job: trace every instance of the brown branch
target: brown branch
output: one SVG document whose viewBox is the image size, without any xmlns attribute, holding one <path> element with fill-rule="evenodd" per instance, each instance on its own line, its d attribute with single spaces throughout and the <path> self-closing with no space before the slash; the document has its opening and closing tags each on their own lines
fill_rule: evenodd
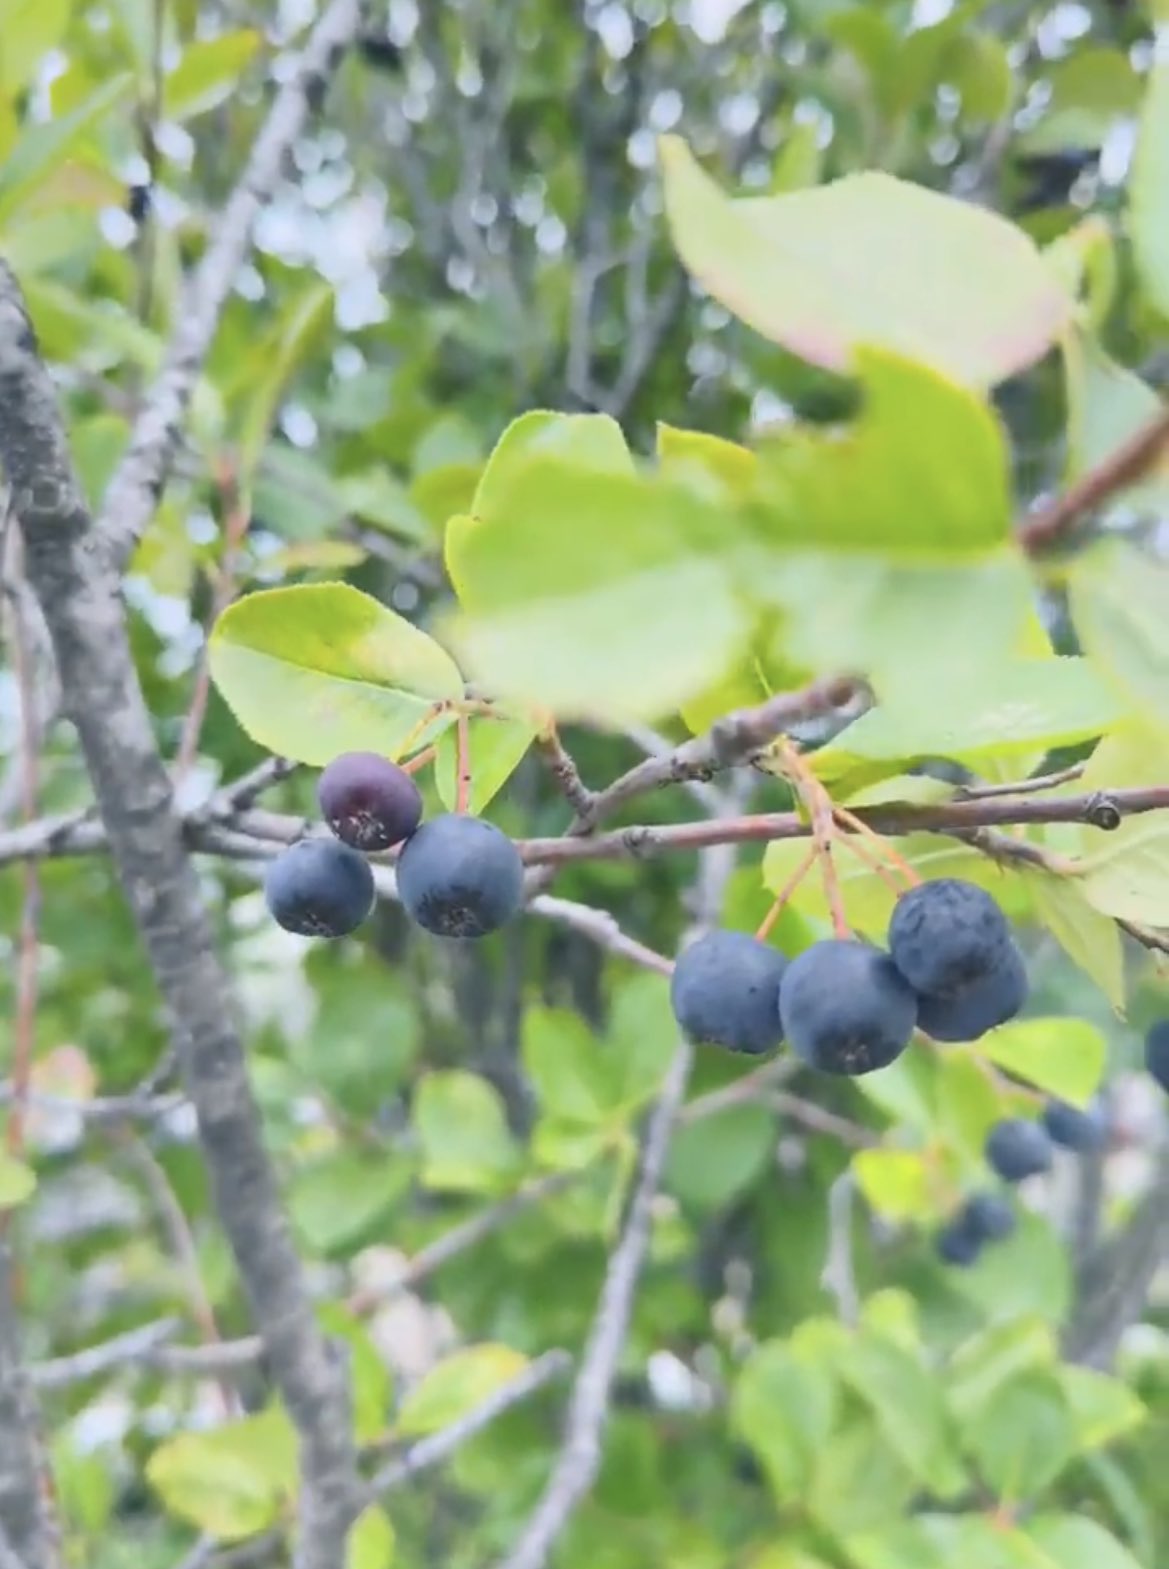
<svg viewBox="0 0 1169 1569">
<path fill-rule="evenodd" d="M 578 816 L 586 815 L 592 809 L 595 794 L 584 784 L 575 761 L 564 746 L 558 731 L 553 724 L 537 737 L 537 744 L 547 763 L 549 771 L 558 788 Z"/>
<path fill-rule="evenodd" d="M 1032 556 L 1059 544 L 1086 514 L 1097 510 L 1111 497 L 1146 477 L 1169 448 L 1169 409 L 1169 405 L 1105 459 L 1077 479 L 1062 493 L 1028 515 L 1019 525 L 1016 536 L 1024 550 Z"/>
</svg>

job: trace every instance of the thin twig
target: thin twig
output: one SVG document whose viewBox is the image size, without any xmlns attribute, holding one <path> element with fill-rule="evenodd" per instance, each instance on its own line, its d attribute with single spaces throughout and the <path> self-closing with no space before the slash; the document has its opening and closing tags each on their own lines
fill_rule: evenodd
<svg viewBox="0 0 1169 1569">
<path fill-rule="evenodd" d="M 575 761 L 564 746 L 556 725 L 550 725 L 538 737 L 538 746 L 548 765 L 549 770 L 557 786 L 575 813 L 582 816 L 591 810 L 595 794 L 585 786 Z"/>
<path fill-rule="evenodd" d="M 1086 766 L 1086 762 L 1079 762 L 1061 770 L 1021 781 L 1004 783 L 959 785 L 955 794 L 962 799 L 971 800 L 1039 793 L 1056 788 L 1062 784 L 1075 781 L 1082 776 Z"/>
</svg>

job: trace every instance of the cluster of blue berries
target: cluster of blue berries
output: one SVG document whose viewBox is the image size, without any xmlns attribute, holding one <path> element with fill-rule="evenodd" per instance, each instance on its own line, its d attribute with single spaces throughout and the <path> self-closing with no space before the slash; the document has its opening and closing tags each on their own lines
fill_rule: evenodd
<svg viewBox="0 0 1169 1569">
<path fill-rule="evenodd" d="M 888 951 L 845 937 L 816 942 L 790 962 L 774 948 L 746 933 L 717 930 L 692 943 L 679 957 L 672 980 L 672 1007 L 679 1025 L 693 1040 L 751 1054 L 763 1053 L 787 1041 L 803 1062 L 824 1072 L 856 1076 L 888 1066 L 902 1053 L 917 1028 L 939 1041 L 973 1041 L 1016 1015 L 1026 1001 L 1027 977 L 1022 957 L 999 906 L 982 888 L 960 879 L 939 879 L 915 887 L 898 900 L 888 931 Z"/>
<path fill-rule="evenodd" d="M 519 911 L 523 896 L 523 863 L 515 844 L 495 826 L 466 814 L 444 814 L 423 822 L 423 801 L 413 778 L 394 762 L 375 753 L 353 752 L 338 757 L 321 772 L 317 795 L 322 816 L 334 837 L 314 836 L 299 840 L 270 863 L 264 884 L 268 908 L 280 927 L 300 935 L 334 938 L 352 933 L 369 916 L 375 901 L 374 874 L 366 856 L 400 846 L 396 867 L 398 894 L 408 915 L 426 931 L 447 938 L 479 938 L 500 927 Z"/>
</svg>

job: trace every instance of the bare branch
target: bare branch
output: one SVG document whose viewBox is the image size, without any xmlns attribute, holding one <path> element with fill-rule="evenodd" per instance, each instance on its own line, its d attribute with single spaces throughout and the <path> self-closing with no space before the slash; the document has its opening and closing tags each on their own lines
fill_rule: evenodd
<svg viewBox="0 0 1169 1569">
<path fill-rule="evenodd" d="M 58 1534 L 50 1502 L 49 1484 L 40 1450 L 40 1420 L 36 1398 L 23 1361 L 15 1309 L 12 1251 L 7 1237 L 0 1234 L 0 1527 L 21 1569 L 58 1569 L 61 1561 Z"/>
<path fill-rule="evenodd" d="M 169 1015 L 216 1199 L 257 1324 L 263 1328 L 269 1361 L 300 1439 L 302 1483 L 296 1569 L 336 1569 L 352 1516 L 356 1472 L 347 1381 L 313 1314 L 300 1262 L 281 1209 L 235 1024 L 231 986 L 215 952 L 196 873 L 188 855 L 134 664 L 117 584 L 108 573 L 69 454 L 53 391 L 14 278 L 0 263 L 0 458 L 7 472 L 26 549 L 26 570 L 51 634 L 67 710 L 77 729 L 110 846 Z"/>
<path fill-rule="evenodd" d="M 549 770 L 559 789 L 577 815 L 587 814 L 591 809 L 595 794 L 584 784 L 575 761 L 566 749 L 556 728 L 550 727 L 538 736 L 538 745 L 547 762 Z"/>
<path fill-rule="evenodd" d="M 1085 515 L 1098 509 L 1114 495 L 1144 478 L 1159 464 L 1169 446 L 1169 407 L 1166 407 L 1105 459 L 1080 477 L 1061 494 L 1023 520 L 1016 532 L 1017 539 L 1028 554 L 1037 554 L 1060 542 Z"/>
<path fill-rule="evenodd" d="M 310 36 L 297 69 L 279 89 L 267 120 L 253 146 L 244 172 L 216 223 L 213 236 L 176 314 L 176 328 L 162 368 L 146 396 L 126 451 L 107 489 L 98 525 L 117 571 L 123 570 L 152 517 L 164 489 L 185 415 L 235 278 L 246 257 L 254 221 L 275 193 L 289 152 L 340 57 L 353 40 L 363 17 L 362 0 L 333 0 Z"/>
</svg>

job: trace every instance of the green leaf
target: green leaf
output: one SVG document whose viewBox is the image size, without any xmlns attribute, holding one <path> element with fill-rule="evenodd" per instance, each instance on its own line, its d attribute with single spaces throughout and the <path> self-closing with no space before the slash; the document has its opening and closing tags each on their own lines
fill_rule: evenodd
<svg viewBox="0 0 1169 1569">
<path fill-rule="evenodd" d="M 502 697 L 535 704 L 563 717 L 603 717 L 607 725 L 659 717 L 707 686 L 713 673 L 729 665 L 744 640 L 743 620 L 725 552 L 728 527 L 724 510 L 656 477 L 597 471 L 538 453 L 512 468 L 506 480 L 489 466 L 482 485 L 491 482 L 492 516 L 456 532 L 455 561 L 451 559 L 453 521 L 447 528 L 448 560 L 463 608 L 452 635 L 479 682 Z"/>
<path fill-rule="evenodd" d="M 1090 1369 L 1063 1364 L 1058 1370 L 1058 1377 L 1076 1426 L 1077 1449 L 1083 1452 L 1102 1447 L 1141 1424 L 1148 1415 L 1146 1407 L 1120 1378 Z"/>
<path fill-rule="evenodd" d="M 355 1149 L 340 1149 L 315 1160 L 297 1172 L 291 1186 L 290 1206 L 293 1223 L 303 1243 L 315 1252 L 332 1255 L 365 1238 L 400 1202 L 409 1180 L 409 1169 L 390 1160 L 384 1153 L 377 1156 Z"/>
<path fill-rule="evenodd" d="M 253 593 L 233 605 L 217 621 L 210 640 L 210 668 L 215 684 L 245 730 L 270 752 L 319 766 L 348 750 L 375 750 L 394 757 L 423 746 L 451 722 L 447 714 L 420 728 L 432 703 L 462 696 L 463 684 L 457 665 L 437 642 L 377 601 L 344 583 L 296 586 Z"/>
<path fill-rule="evenodd" d="M 1124 954 L 1119 929 L 1114 922 L 1093 907 L 1079 883 L 1072 878 L 1019 868 L 1034 900 L 1036 916 L 1052 933 L 1068 955 L 1098 986 L 1116 1012 L 1123 1013 L 1125 1004 Z"/>
<path fill-rule="evenodd" d="M 1118 118 L 1127 117 L 1138 107 L 1142 84 L 1126 54 L 1119 49 L 1105 46 L 1079 48 L 1047 69 L 1049 96 L 1038 122 L 1019 137 L 1016 145 L 1027 154 L 1058 152 L 1071 148 L 1100 148 Z"/>
<path fill-rule="evenodd" d="M 385 1432 L 388 1425 L 392 1393 L 392 1381 L 390 1371 L 362 1322 L 342 1302 L 324 1302 L 316 1307 L 316 1317 L 327 1335 L 345 1343 L 354 1405 L 354 1435 L 358 1444 L 371 1443 Z"/>
<path fill-rule="evenodd" d="M 350 1531 L 347 1546 L 345 1569 L 391 1569 L 395 1556 L 395 1533 L 390 1519 L 379 1506 L 371 1505 L 360 1515 Z"/>
<path fill-rule="evenodd" d="M 1120 542 L 1110 542 L 1080 557 L 1070 577 L 1070 603 L 1075 626 L 1083 649 L 1127 705 L 1160 724 L 1169 727 L 1169 626 L 1163 613 L 1164 595 L 1169 594 L 1169 566 Z"/>
<path fill-rule="evenodd" d="M 542 1109 L 558 1120 L 587 1127 L 605 1123 L 613 1110 L 612 1080 L 602 1055 L 604 1049 L 577 1014 L 562 1010 L 532 1008 L 525 1014 L 521 1049 L 525 1068 Z"/>
<path fill-rule="evenodd" d="M 903 1221 L 926 1218 L 932 1214 L 935 1205 L 931 1196 L 932 1180 L 930 1166 L 923 1154 L 916 1151 L 888 1148 L 862 1149 L 853 1158 L 853 1169 L 858 1185 L 866 1200 L 878 1213 L 892 1221 Z"/>
<path fill-rule="evenodd" d="M 659 422 L 657 426 L 656 446 L 659 471 L 671 478 L 700 486 L 709 494 L 725 493 L 734 496 L 746 496 L 759 481 L 759 461 L 757 453 L 724 438 L 702 432 L 683 429 Z"/>
<path fill-rule="evenodd" d="M 666 136 L 659 141 L 668 222 L 684 265 L 709 293 L 759 333 L 815 364 L 839 371 L 851 370 L 858 345 L 877 345 L 930 365 L 966 385 L 989 386 L 1039 359 L 1067 323 L 1070 302 L 1058 288 L 1029 239 L 1006 220 L 986 210 L 878 172 L 851 174 L 826 186 L 778 196 L 729 200 L 698 166 L 682 139 Z"/>
<path fill-rule="evenodd" d="M 1004 1114 L 1004 1099 L 975 1049 L 948 1045 L 944 1052 L 938 1053 L 936 1071 L 937 1134 L 957 1146 L 971 1162 L 981 1161 L 986 1138 L 991 1128 Z"/>
<path fill-rule="evenodd" d="M 991 1398 L 962 1429 L 964 1445 L 987 1483 L 1001 1500 L 1011 1503 L 1032 1497 L 1056 1478 L 1075 1453 L 1075 1431 L 1072 1416 L 1055 1376 L 1035 1370 L 1000 1386 Z"/>
<path fill-rule="evenodd" d="M 1129 181 L 1129 229 L 1135 266 L 1146 296 L 1163 317 L 1169 317 L 1169 63 L 1161 59 L 1149 72 Z"/>
<path fill-rule="evenodd" d="M 237 443 L 241 473 L 249 482 L 268 440 L 272 424 L 286 386 L 308 354 L 315 348 L 332 319 L 334 297 L 331 285 L 316 281 L 290 301 L 269 333 L 264 336 L 244 361 L 238 380 L 243 382 L 242 394 L 232 399 L 234 417 L 238 422 Z"/>
<path fill-rule="evenodd" d="M 34 1171 L 24 1162 L 9 1155 L 0 1153 L 0 1210 L 12 1209 L 24 1203 L 36 1190 L 37 1180 Z"/>
<path fill-rule="evenodd" d="M 1027 1523 L 1026 1535 L 1043 1556 L 1035 1562 L 1035 1569 L 1146 1569 L 1113 1536 L 1094 1520 L 1078 1515 L 1041 1515 Z"/>
<path fill-rule="evenodd" d="M 731 1427 L 759 1456 L 780 1505 L 798 1500 L 807 1488 L 815 1469 L 817 1457 L 832 1432 L 840 1402 L 837 1382 L 831 1370 L 807 1357 L 799 1357 L 779 1341 L 768 1341 L 752 1352 L 740 1369 L 733 1388 L 730 1412 Z"/>
<path fill-rule="evenodd" d="M 375 466 L 357 473 L 345 476 L 337 482 L 337 488 L 347 510 L 362 521 L 400 538 L 416 543 L 428 542 L 432 532 L 426 518 L 416 505 L 406 487 L 383 466 Z"/>
<path fill-rule="evenodd" d="M 1000 1390 L 1028 1372 L 1054 1366 L 1057 1359 L 1057 1347 L 1053 1329 L 1037 1315 L 1023 1315 L 989 1325 L 964 1341 L 955 1352 L 946 1374 L 946 1398 L 955 1419 L 963 1428 L 983 1410 Z"/>
<path fill-rule="evenodd" d="M 1100 1030 L 1085 1020 L 1072 1017 L 1048 1017 L 1012 1022 L 992 1031 L 979 1042 L 980 1050 L 996 1064 L 1048 1093 L 1079 1107 L 1086 1106 L 1098 1089 L 1104 1072 L 1108 1047 Z"/>
<path fill-rule="evenodd" d="M 966 1297 L 983 1317 L 1039 1316 L 1056 1325 L 1065 1321 L 1072 1295 L 1070 1256 L 1062 1238 L 1048 1222 L 1024 1210 L 1018 1212 L 1016 1230 L 1009 1238 L 984 1251 L 973 1268 L 955 1273 L 949 1282 L 953 1290 Z M 1023 1108 L 1014 1106 L 1012 1114 L 1020 1114 Z"/>
<path fill-rule="evenodd" d="M 479 815 L 510 779 L 528 752 L 536 735 L 536 728 L 529 720 L 519 718 L 471 717 L 468 726 L 469 753 L 471 777 L 469 810 Z M 448 810 L 454 811 L 457 798 L 457 738 L 454 730 L 448 729 L 439 739 L 435 770 L 435 782 L 441 801 Z"/>
<path fill-rule="evenodd" d="M 868 1406 L 891 1448 L 919 1481 L 941 1499 L 955 1497 L 966 1485 L 965 1473 L 957 1457 L 940 1388 L 916 1357 L 877 1332 L 859 1332 L 839 1364 L 841 1377 Z"/>
<path fill-rule="evenodd" d="M 404 1400 L 398 1416 L 397 1431 L 404 1436 L 421 1436 L 447 1427 L 468 1413 L 521 1373 L 528 1364 L 528 1358 L 504 1344 L 484 1343 L 458 1351 L 435 1365 Z"/>
<path fill-rule="evenodd" d="M 489 520 L 506 508 L 510 477 L 535 453 L 555 454 L 579 466 L 602 473 L 633 474 L 634 463 L 618 423 L 607 415 L 589 414 L 570 415 L 551 411 L 531 410 L 513 420 L 496 443 L 475 489 L 471 512 L 479 520 Z"/>
<path fill-rule="evenodd" d="M 1108 835 L 1101 848 L 1080 861 L 1081 885 L 1086 897 L 1095 908 L 1117 919 L 1160 926 L 1165 924 L 1169 897 L 1169 823 L 1164 812 L 1127 818 L 1118 829 Z"/>
<path fill-rule="evenodd" d="M 427 1074 L 418 1086 L 413 1109 L 413 1122 L 422 1150 L 424 1162 L 421 1178 L 424 1185 L 438 1191 L 492 1193 L 507 1185 L 521 1165 L 520 1153 L 509 1132 L 502 1100 L 495 1088 L 479 1076 L 459 1069 Z"/>
<path fill-rule="evenodd" d="M 614 1104 L 625 1111 L 641 1107 L 656 1095 L 678 1047 L 678 1031 L 669 1003 L 669 981 L 662 976 L 648 973 L 634 973 L 614 988 L 602 1052 Z"/>
<path fill-rule="evenodd" d="M 0 96 L 12 99 L 32 80 L 47 54 L 59 45 L 68 26 L 73 0 L 0 0 Z"/>
<path fill-rule="evenodd" d="M 963 34 L 947 55 L 943 71 L 944 79 L 961 94 L 963 118 L 986 122 L 997 120 L 1009 108 L 1014 84 L 1011 65 L 1005 43 L 990 33 L 981 31 Z"/>
<path fill-rule="evenodd" d="M 163 85 L 163 111 L 167 120 L 181 122 L 211 110 L 227 100 L 237 89 L 240 77 L 257 52 L 262 40 L 260 32 L 242 28 L 211 39 L 198 39 L 187 45 L 179 62 L 165 77 Z"/>
<path fill-rule="evenodd" d="M 1088 332 L 1070 331 L 1063 342 L 1068 404 L 1068 479 L 1075 479 L 1105 462 L 1134 435 L 1158 416 L 1163 406 L 1158 394 L 1138 375 L 1113 361 Z M 1139 482 L 1114 491 L 1108 501 L 1149 509 L 1169 502 L 1169 461 L 1163 457 Z M 1093 575 L 1081 571 L 1075 575 L 1090 583 Z M 1107 582 L 1098 586 L 1107 591 Z"/>
<path fill-rule="evenodd" d="M 872 1529 L 903 1515 L 916 1486 L 911 1470 L 903 1464 L 875 1419 L 858 1416 L 830 1438 L 818 1454 L 811 1486 L 806 1498 L 806 1508 L 812 1517 L 837 1537 Z"/>
<path fill-rule="evenodd" d="M 325 535 L 344 519 L 347 511 L 345 500 L 331 476 L 312 455 L 292 447 L 275 437 L 266 447 L 252 484 L 252 508 L 255 522 L 284 538 L 294 540 L 313 540 Z"/>
<path fill-rule="evenodd" d="M 129 97 L 135 81 L 129 72 L 107 79 L 69 113 L 46 122 L 26 126 L 6 161 L 0 167 L 0 228 L 6 226 L 23 201 L 44 185 L 51 173 L 77 152 L 100 123 Z"/>
<path fill-rule="evenodd" d="M 772 1161 L 776 1139 L 775 1115 L 763 1105 L 737 1105 L 679 1128 L 671 1141 L 665 1186 L 684 1204 L 699 1210 L 716 1210 L 729 1204 L 757 1181 Z"/>
<path fill-rule="evenodd" d="M 296 1485 L 296 1440 L 290 1421 L 278 1406 L 261 1413 L 205 1432 L 183 1432 L 155 1450 L 146 1464 L 146 1477 L 169 1511 L 222 1542 L 239 1541 L 273 1526 Z"/>
<path fill-rule="evenodd" d="M 925 365 L 861 345 L 855 355 L 865 397 L 858 418 L 844 430 L 796 427 L 761 444 L 758 467 L 761 523 L 769 542 L 931 557 L 985 552 L 1007 540 L 1011 526 L 1007 446 L 997 418 L 982 399 Z"/>
<path fill-rule="evenodd" d="M 876 707 L 846 728 L 831 745 L 816 753 L 816 768 L 822 779 L 838 778 L 861 761 L 897 762 L 901 766 L 933 758 L 954 759 L 972 764 L 1065 745 L 1100 735 L 1119 717 L 1119 706 L 1090 663 L 1081 657 L 1018 660 L 968 668 L 963 679 L 951 670 L 943 692 L 932 685 L 928 673 L 905 673 Z"/>
</svg>

